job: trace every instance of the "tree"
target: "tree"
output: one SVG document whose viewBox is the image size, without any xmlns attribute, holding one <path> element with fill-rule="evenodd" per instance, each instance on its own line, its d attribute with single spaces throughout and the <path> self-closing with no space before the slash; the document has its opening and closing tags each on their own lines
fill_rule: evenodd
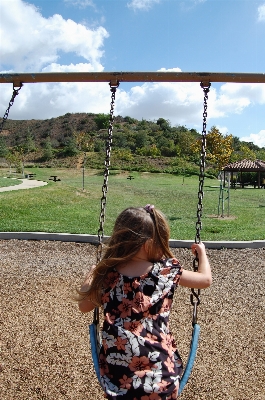
<svg viewBox="0 0 265 400">
<path fill-rule="evenodd" d="M 160 127 L 163 131 L 170 130 L 171 126 L 170 128 L 170 124 L 169 120 L 165 120 L 164 118 L 159 118 L 156 123 L 156 124 L 160 126 Z"/>
<path fill-rule="evenodd" d="M 118 148 L 116 149 L 122 148 L 126 148 L 127 146 L 127 136 L 125 132 L 119 132 L 115 131 L 113 134 L 113 147 Z"/>
<path fill-rule="evenodd" d="M 180 153 L 181 154 L 185 156 L 192 156 L 192 147 L 196 141 L 198 137 L 198 133 L 195 129 L 189 130 L 183 126 L 179 126 L 174 133 L 174 141 L 177 146 L 178 146 Z"/>
<path fill-rule="evenodd" d="M 160 151 L 155 144 L 150 145 L 152 146 L 143 147 L 139 149 L 137 149 L 137 154 L 141 155 L 154 157 L 162 155 Z"/>
<path fill-rule="evenodd" d="M 8 164 L 9 168 L 9 173 L 11 176 L 12 172 L 12 165 L 16 163 L 16 157 L 13 153 L 12 151 L 11 151 L 6 154 L 5 158 Z"/>
<path fill-rule="evenodd" d="M 134 137 L 135 139 L 135 146 L 136 148 L 140 148 L 148 146 L 149 142 L 149 140 L 148 133 L 146 131 L 142 130 L 136 133 Z"/>
<path fill-rule="evenodd" d="M 207 156 L 206 158 L 208 163 L 212 164 L 220 170 L 230 161 L 231 155 L 233 151 L 233 135 L 223 135 L 214 125 L 206 136 L 207 149 L 206 152 Z M 201 149 L 201 140 L 197 140 L 195 144 L 192 147 L 194 152 L 200 153 Z"/>
<path fill-rule="evenodd" d="M 232 160 L 233 162 L 245 159 L 254 160 L 256 160 L 256 155 L 255 151 L 250 149 L 248 145 L 244 142 L 242 142 L 239 147 L 238 151 L 234 152 L 232 156 Z"/>
<path fill-rule="evenodd" d="M 7 147 L 5 138 L 2 136 L 0 136 L 0 157 L 1 157 L 5 158 L 8 153 L 8 147 Z"/>
<path fill-rule="evenodd" d="M 81 151 L 87 152 L 88 151 L 93 151 L 94 147 L 94 139 L 88 134 L 84 132 L 73 132 L 73 138 L 75 141 L 77 148 Z"/>
<path fill-rule="evenodd" d="M 110 118 L 108 114 L 101 113 L 96 116 L 95 116 L 94 120 L 96 123 L 98 130 L 103 129 L 107 129 L 109 125 L 109 118 Z"/>
<path fill-rule="evenodd" d="M 28 129 L 27 133 L 23 146 L 24 150 L 26 154 L 36 151 L 35 139 L 33 134 L 31 132 L 29 128 Z"/>
<path fill-rule="evenodd" d="M 43 151 L 43 160 L 48 161 L 52 159 L 54 155 L 54 149 L 53 149 L 50 137 L 47 137 L 47 138 L 44 144 Z"/>
<path fill-rule="evenodd" d="M 11 175 L 11 170 L 12 164 L 14 165 L 17 173 L 22 173 L 23 177 L 24 175 L 24 167 L 25 155 L 24 151 L 23 146 L 17 146 L 13 148 L 12 149 L 5 157 L 9 165 L 10 173 Z"/>
<path fill-rule="evenodd" d="M 66 141 L 63 153 L 65 157 L 66 156 L 69 157 L 77 155 L 79 153 L 79 149 L 78 149 L 76 141 L 74 137 L 68 137 Z"/>
</svg>

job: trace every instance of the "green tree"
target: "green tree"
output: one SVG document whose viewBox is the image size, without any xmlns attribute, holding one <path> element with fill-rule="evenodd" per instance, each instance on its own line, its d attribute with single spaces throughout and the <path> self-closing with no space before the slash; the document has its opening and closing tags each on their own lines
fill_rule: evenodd
<svg viewBox="0 0 265 400">
<path fill-rule="evenodd" d="M 223 135 L 214 125 L 208 133 L 206 137 L 207 149 L 206 151 L 207 155 L 207 163 L 211 164 L 219 170 L 220 170 L 230 161 L 231 155 L 233 151 L 233 139 L 232 135 Z M 201 150 L 201 140 L 197 140 L 195 144 L 191 147 L 195 154 L 196 152 L 199 154 Z"/>
<path fill-rule="evenodd" d="M 88 151 L 93 151 L 94 147 L 94 139 L 88 133 L 82 132 L 73 132 L 73 138 L 75 141 L 77 148 L 81 151 L 87 152 Z"/>
<path fill-rule="evenodd" d="M 149 142 L 149 138 L 148 134 L 145 130 L 141 130 L 136 133 L 134 137 L 135 139 L 135 146 L 136 148 L 140 148 L 148 146 Z"/>
<path fill-rule="evenodd" d="M 23 147 L 26 154 L 31 153 L 29 152 L 34 152 L 36 151 L 36 147 L 34 135 L 32 133 L 29 128 L 28 128 L 25 140 L 23 144 Z"/>
<path fill-rule="evenodd" d="M 160 126 L 160 127 L 163 131 L 170 130 L 171 128 L 170 123 L 169 121 L 164 119 L 165 118 L 159 118 L 156 123 L 156 124 Z"/>
<path fill-rule="evenodd" d="M 51 160 L 54 156 L 54 151 L 50 137 L 47 137 L 47 138 L 44 143 L 43 149 L 43 153 L 42 156 L 43 160 L 47 161 Z"/>
<path fill-rule="evenodd" d="M 244 142 L 242 142 L 239 147 L 238 151 L 234 152 L 232 156 L 232 160 L 233 162 L 243 160 L 243 159 L 256 160 L 256 153 L 255 151 L 250 149 L 248 145 Z"/>
<path fill-rule="evenodd" d="M 7 146 L 5 138 L 2 136 L 0 136 L 0 157 L 1 157 L 5 158 L 9 151 Z"/>
<path fill-rule="evenodd" d="M 79 153 L 79 149 L 78 149 L 76 141 L 74 137 L 68 137 L 65 142 L 65 145 L 63 151 L 63 155 L 67 157 L 71 157 L 76 155 Z"/>
<path fill-rule="evenodd" d="M 12 151 L 10 151 L 6 154 L 5 158 L 8 164 L 9 168 L 9 172 L 10 176 L 12 172 L 12 165 L 14 165 L 16 163 L 17 159 L 15 155 Z"/>
<path fill-rule="evenodd" d="M 127 146 L 127 136 L 125 132 L 119 132 L 115 131 L 113 134 L 113 147 L 118 149 L 119 148 L 126 148 Z"/>
<path fill-rule="evenodd" d="M 109 118 L 110 118 L 108 114 L 101 113 L 97 115 L 96 115 L 94 119 L 95 122 L 97 126 L 98 130 L 103 129 L 107 129 L 109 125 Z"/>
</svg>

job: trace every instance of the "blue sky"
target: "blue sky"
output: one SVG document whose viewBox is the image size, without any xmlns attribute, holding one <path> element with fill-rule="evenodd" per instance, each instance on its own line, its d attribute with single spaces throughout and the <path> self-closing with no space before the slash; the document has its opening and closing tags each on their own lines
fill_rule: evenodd
<svg viewBox="0 0 265 400">
<path fill-rule="evenodd" d="M 143 71 L 174 70 L 189 72 L 265 72 L 265 1 L 245 0 L 27 0 L 0 0 L 0 72 L 100 71 Z M 203 95 L 198 83 L 126 83 L 119 86 L 115 114 L 153 120 L 163 117 L 171 122 L 172 126 L 180 124 L 201 131 Z M 50 84 L 25 84 L 10 113 L 11 119 L 45 119 L 62 115 L 68 112 L 109 112 L 110 95 L 108 85 L 103 83 L 66 83 Z M 215 124 L 224 134 L 230 134 L 265 147 L 265 84 L 239 84 L 213 83 L 209 97 L 208 129 Z M 4 114 L 12 93 L 12 84 L 1 84 L 0 113 Z"/>
</svg>

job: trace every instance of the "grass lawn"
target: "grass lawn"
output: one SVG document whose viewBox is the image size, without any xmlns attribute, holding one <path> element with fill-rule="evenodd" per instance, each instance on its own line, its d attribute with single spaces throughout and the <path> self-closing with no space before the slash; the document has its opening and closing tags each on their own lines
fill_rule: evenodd
<svg viewBox="0 0 265 400">
<path fill-rule="evenodd" d="M 99 223 L 100 201 L 102 194 L 103 172 L 92 170 L 85 170 L 85 187 L 83 191 L 82 169 L 31 168 L 24 173 L 36 173 L 36 179 L 48 181 L 48 186 L 26 190 L 20 190 L 0 193 L 1 207 L 1 214 L 0 231 L 24 231 L 76 233 L 97 234 Z M 198 177 L 184 177 L 165 174 L 137 173 L 131 173 L 134 179 L 127 179 L 129 173 L 119 173 L 112 170 L 109 179 L 109 190 L 107 196 L 107 205 L 105 229 L 105 235 L 111 234 L 112 227 L 118 213 L 128 206 L 143 206 L 148 203 L 152 203 L 166 214 L 170 224 L 172 239 L 194 240 L 195 234 L 195 226 L 197 218 L 198 186 Z M 265 190 L 250 188 L 230 190 L 230 218 L 226 218 L 228 205 L 225 201 L 224 218 L 216 218 L 218 208 L 219 190 L 219 181 L 206 178 L 204 189 L 202 228 L 201 236 L 202 240 L 265 240 Z M 1 168 L 0 186 L 7 186 L 18 181 L 2 178 L 8 172 Z M 51 175 L 56 175 L 62 180 L 56 183 L 49 180 Z"/>
<path fill-rule="evenodd" d="M 13 186 L 21 184 L 21 181 L 20 180 L 15 178 L 13 179 L 7 178 L 0 176 L 0 188 L 3 187 L 9 186 Z"/>
</svg>

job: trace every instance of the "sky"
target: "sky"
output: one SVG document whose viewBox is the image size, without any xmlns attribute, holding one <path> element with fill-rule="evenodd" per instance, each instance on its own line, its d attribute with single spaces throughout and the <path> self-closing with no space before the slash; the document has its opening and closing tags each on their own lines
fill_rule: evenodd
<svg viewBox="0 0 265 400">
<path fill-rule="evenodd" d="M 116 72 L 156 71 L 265 73 L 265 0 L 76 0 L 0 0 L 0 73 L 45 72 L 90 72 L 95 71 Z M 171 126 L 183 125 L 202 131 L 203 93 L 199 83 L 133 83 L 120 83 L 116 96 L 115 115 L 127 116 L 154 121 L 161 117 L 170 121 Z M 90 83 L 28 83 L 23 86 L 9 114 L 9 119 L 46 119 L 75 112 L 110 113 L 110 95 L 108 83 Z M 216 126 L 224 135 L 231 134 L 261 147 L 265 147 L 265 84 L 224 83 L 212 83 L 209 98 L 207 129 Z M 12 84 L 0 83 L 0 117 L 5 114 L 13 89 Z"/>
</svg>

